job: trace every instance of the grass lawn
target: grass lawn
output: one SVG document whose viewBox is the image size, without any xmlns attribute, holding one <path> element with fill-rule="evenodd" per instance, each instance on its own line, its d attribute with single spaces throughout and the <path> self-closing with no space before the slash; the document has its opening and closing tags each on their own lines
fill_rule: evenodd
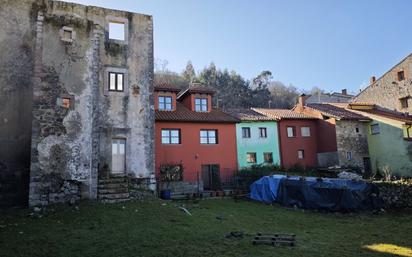
<svg viewBox="0 0 412 257">
<path fill-rule="evenodd" d="M 82 256 L 116 257 L 127 256 L 151 256 L 155 257 L 170 256 L 210 257 L 243 256 L 340 256 L 397 256 L 378 251 L 398 252 L 399 256 L 411 256 L 412 240 L 412 211 L 390 212 L 378 215 L 368 214 L 343 214 L 308 212 L 289 210 L 279 206 L 270 206 L 254 202 L 215 199 L 202 201 L 195 203 L 188 201 L 179 203 L 162 201 L 132 202 L 121 204 L 106 205 L 94 203 L 81 203 L 78 208 L 67 206 L 58 206 L 48 207 L 42 218 L 33 218 L 29 216 L 31 210 L 9 210 L 0 212 L 0 257 L 25 256 Z M 255 246 L 251 244 L 252 235 L 258 232 L 291 233 L 297 234 L 297 245 L 293 247 L 286 246 L 276 247 L 261 245 Z M 230 231 L 241 231 L 249 235 L 241 239 L 224 238 Z M 188 215 L 175 206 L 183 203 L 192 215 Z M 377 250 L 367 249 L 368 244 L 372 248 L 382 248 Z M 376 246 L 376 244 L 389 244 L 389 246 Z"/>
</svg>

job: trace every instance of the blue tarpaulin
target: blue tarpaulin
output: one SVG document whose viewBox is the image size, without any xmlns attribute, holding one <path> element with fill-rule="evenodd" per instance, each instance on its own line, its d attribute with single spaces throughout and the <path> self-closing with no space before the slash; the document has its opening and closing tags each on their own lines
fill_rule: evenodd
<svg viewBox="0 0 412 257">
<path fill-rule="evenodd" d="M 284 175 L 274 175 L 272 176 L 266 176 L 254 182 L 250 187 L 251 191 L 250 198 L 254 200 L 266 203 L 271 203 L 276 202 L 286 206 L 296 206 L 300 208 L 313 209 L 321 209 L 335 211 L 345 211 L 368 210 L 380 208 L 378 196 L 378 190 L 375 185 L 362 181 L 357 181 L 345 179 L 317 178 L 313 177 L 288 177 Z"/>
</svg>

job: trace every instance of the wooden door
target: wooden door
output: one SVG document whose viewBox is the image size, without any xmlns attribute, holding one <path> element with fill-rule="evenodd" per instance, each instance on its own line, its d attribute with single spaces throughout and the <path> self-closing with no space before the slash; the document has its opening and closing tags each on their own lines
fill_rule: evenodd
<svg viewBox="0 0 412 257">
<path fill-rule="evenodd" d="M 112 170 L 111 168 L 112 173 L 123 173 L 125 172 L 126 164 L 126 140 L 124 139 L 112 139 Z"/>
</svg>

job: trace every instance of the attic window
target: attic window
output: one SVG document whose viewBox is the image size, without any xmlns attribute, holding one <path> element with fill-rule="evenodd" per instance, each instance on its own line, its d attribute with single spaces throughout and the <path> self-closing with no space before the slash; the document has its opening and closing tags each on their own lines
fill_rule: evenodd
<svg viewBox="0 0 412 257">
<path fill-rule="evenodd" d="M 398 81 L 401 81 L 405 80 L 405 76 L 404 71 L 398 71 L 397 75 Z"/>
<path fill-rule="evenodd" d="M 65 26 L 61 28 L 60 33 L 61 40 L 65 42 L 71 43 L 75 40 L 76 34 L 76 32 L 70 27 Z"/>
<path fill-rule="evenodd" d="M 115 22 L 109 22 L 109 39 L 111 39 L 125 41 L 125 23 Z"/>
</svg>

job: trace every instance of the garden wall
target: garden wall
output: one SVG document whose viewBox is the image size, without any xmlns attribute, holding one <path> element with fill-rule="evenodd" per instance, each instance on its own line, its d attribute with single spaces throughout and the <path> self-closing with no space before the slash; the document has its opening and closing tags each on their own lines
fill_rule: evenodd
<svg viewBox="0 0 412 257">
<path fill-rule="evenodd" d="M 382 181 L 372 182 L 379 187 L 380 195 L 383 199 L 385 208 L 412 208 L 412 180 L 407 181 L 405 180 L 398 181 L 394 181 L 386 182 Z"/>
</svg>

